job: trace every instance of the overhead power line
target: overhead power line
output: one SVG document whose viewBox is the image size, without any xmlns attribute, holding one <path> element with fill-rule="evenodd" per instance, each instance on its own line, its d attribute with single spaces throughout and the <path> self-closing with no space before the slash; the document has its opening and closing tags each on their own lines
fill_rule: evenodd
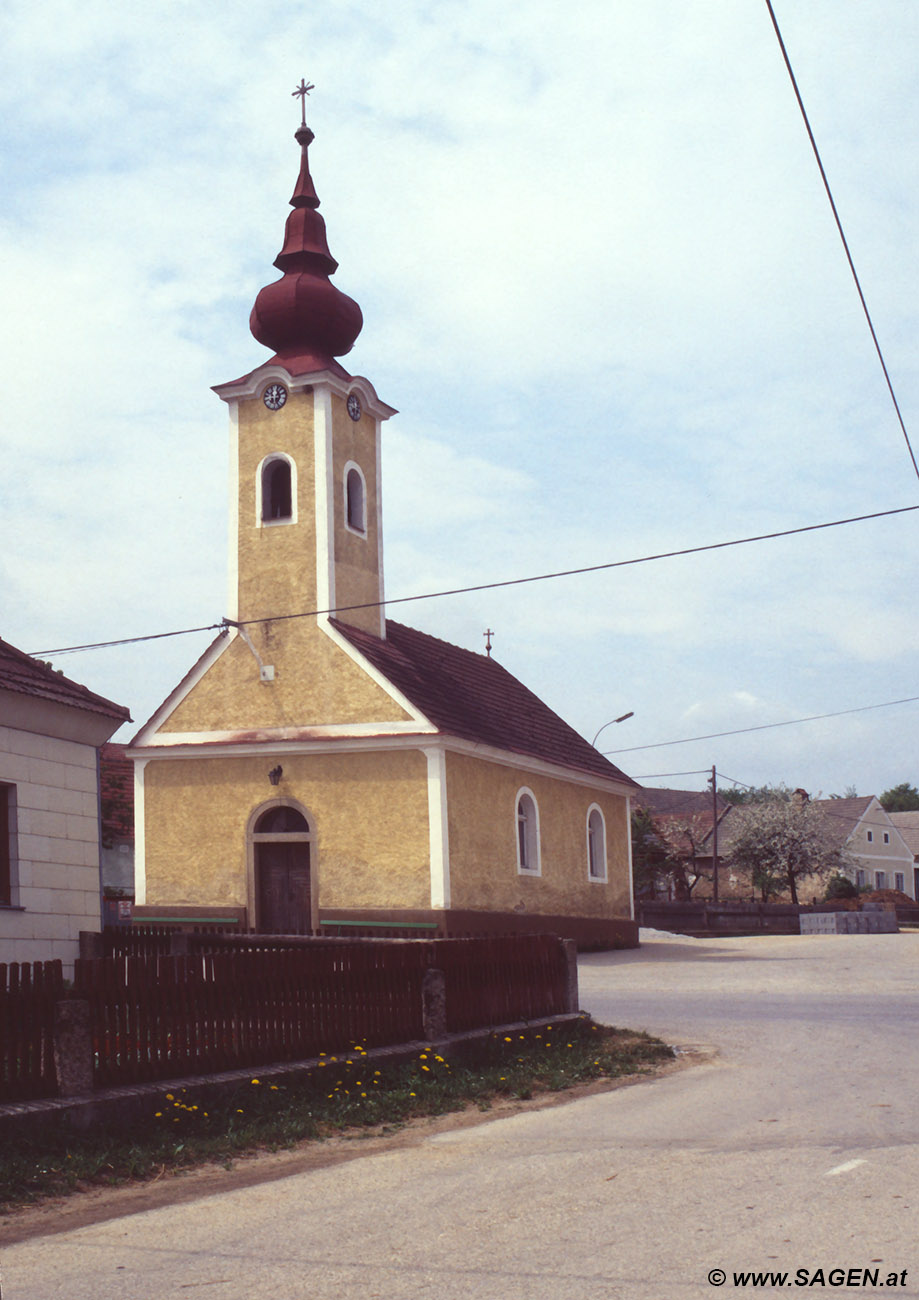
<svg viewBox="0 0 919 1300">
<path fill-rule="evenodd" d="M 837 520 L 719 542 L 694 546 L 638 557 L 511 579 L 501 580 L 389 599 L 276 615 L 241 621 L 237 626 L 247 626 L 343 613 L 432 599 L 510 587 L 597 572 L 783 538 L 916 511 L 919 505 L 912 505 Z M 104 648 L 221 629 L 235 624 L 224 621 L 198 627 L 31 652 L 35 658 Z"/>
<path fill-rule="evenodd" d="M 882 351 L 867 304 L 818 148 L 772 4 L 772 0 L 765 0 L 779 45 L 791 82 L 830 205 L 835 223 L 839 234 L 886 383 L 916 476 L 919 478 L 919 466 L 916 459 Z"/>
<path fill-rule="evenodd" d="M 842 710 L 779 722 L 758 725 L 732 730 L 681 739 L 636 746 L 603 752 L 607 756 L 660 748 L 750 733 L 765 730 L 795 725 L 905 704 L 919 701 L 919 696 Z"/>
</svg>

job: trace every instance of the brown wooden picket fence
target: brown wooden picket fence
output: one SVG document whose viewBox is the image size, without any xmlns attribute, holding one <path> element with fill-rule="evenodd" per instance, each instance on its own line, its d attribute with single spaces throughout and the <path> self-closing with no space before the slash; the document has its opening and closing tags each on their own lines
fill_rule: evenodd
<svg viewBox="0 0 919 1300">
<path fill-rule="evenodd" d="M 31 963 L 0 963 L 0 1101 L 40 1098 L 54 1095 L 56 1091 L 53 1042 L 55 1004 L 65 995 L 61 960 Z"/>
<path fill-rule="evenodd" d="M 567 1009 L 567 962 L 561 942 L 548 934 L 448 940 L 370 941 L 324 940 L 260 949 L 255 936 L 244 949 L 200 941 L 202 949 L 181 957 L 159 953 L 76 961 L 73 995 L 90 1005 L 97 1087 L 206 1073 L 343 1052 L 358 1044 L 369 1047 L 394 1045 L 424 1038 L 421 989 L 425 971 L 431 967 L 444 971 L 448 1031 L 457 1032 L 561 1013 Z"/>
</svg>

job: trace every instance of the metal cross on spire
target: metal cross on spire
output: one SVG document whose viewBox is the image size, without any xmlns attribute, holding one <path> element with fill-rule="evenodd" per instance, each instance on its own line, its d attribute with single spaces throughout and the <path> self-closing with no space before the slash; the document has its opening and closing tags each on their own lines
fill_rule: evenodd
<svg viewBox="0 0 919 1300">
<path fill-rule="evenodd" d="M 315 88 L 314 84 L 305 82 L 305 80 L 301 78 L 300 86 L 292 93 L 292 97 L 301 97 L 302 117 L 301 125 L 306 127 L 305 108 L 306 97 L 311 90 Z"/>
</svg>

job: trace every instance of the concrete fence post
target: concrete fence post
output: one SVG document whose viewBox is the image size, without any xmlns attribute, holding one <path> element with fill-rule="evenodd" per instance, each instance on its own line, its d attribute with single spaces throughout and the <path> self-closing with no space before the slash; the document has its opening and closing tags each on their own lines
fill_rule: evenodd
<svg viewBox="0 0 919 1300">
<path fill-rule="evenodd" d="M 565 1005 L 565 1011 L 575 1013 L 579 1011 L 579 994 L 577 956 L 577 945 L 574 939 L 562 939 L 561 942 L 567 966 Z"/>
<path fill-rule="evenodd" d="M 62 1097 L 86 1096 L 93 1093 L 93 1045 L 89 1002 L 73 998 L 55 1003 L 54 1022 L 54 1059 L 58 1093 Z"/>
<path fill-rule="evenodd" d="M 446 988 L 444 971 L 434 968 L 429 968 L 424 973 L 422 987 L 422 1009 L 424 1036 L 427 1042 L 435 1042 L 446 1037 L 447 1033 L 446 1004 Z"/>
</svg>

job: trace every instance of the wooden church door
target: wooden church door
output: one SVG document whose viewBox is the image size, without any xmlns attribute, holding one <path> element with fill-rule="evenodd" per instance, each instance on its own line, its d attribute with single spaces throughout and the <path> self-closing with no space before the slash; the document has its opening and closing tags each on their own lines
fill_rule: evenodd
<svg viewBox="0 0 919 1300">
<path fill-rule="evenodd" d="M 286 805 L 270 808 L 257 819 L 253 832 L 256 916 L 256 928 L 260 933 L 307 934 L 311 932 L 311 834 L 307 819 L 296 809 Z"/>
</svg>

